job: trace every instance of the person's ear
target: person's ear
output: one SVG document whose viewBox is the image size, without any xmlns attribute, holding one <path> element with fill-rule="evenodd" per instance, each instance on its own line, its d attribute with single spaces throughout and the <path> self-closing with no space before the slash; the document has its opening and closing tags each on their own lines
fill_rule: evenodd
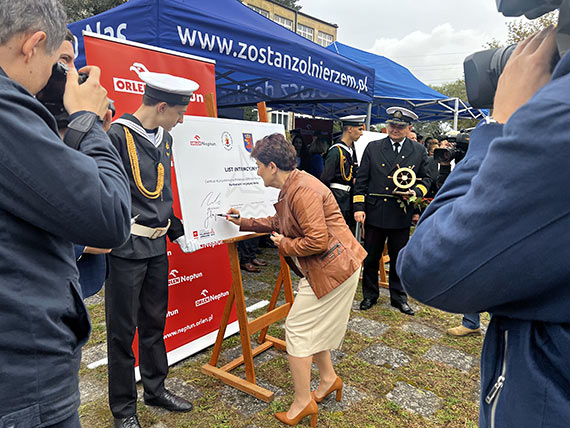
<svg viewBox="0 0 570 428">
<path fill-rule="evenodd" d="M 47 37 L 46 33 L 43 31 L 38 31 L 24 37 L 21 49 L 21 51 L 24 56 L 26 62 L 29 62 L 35 53 L 37 48 L 43 43 L 45 44 Z"/>
<path fill-rule="evenodd" d="M 167 111 L 168 104 L 165 102 L 160 102 L 157 106 L 157 111 L 160 113 L 165 113 L 166 109 Z"/>
</svg>

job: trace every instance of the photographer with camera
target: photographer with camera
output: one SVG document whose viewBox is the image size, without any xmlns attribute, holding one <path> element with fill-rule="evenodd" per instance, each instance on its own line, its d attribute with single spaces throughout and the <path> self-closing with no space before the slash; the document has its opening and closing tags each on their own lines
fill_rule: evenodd
<svg viewBox="0 0 570 428">
<path fill-rule="evenodd" d="M 105 113 L 108 104 L 106 92 L 99 82 L 99 69 L 90 66 L 83 69 L 90 75 L 85 84 L 79 85 L 75 69 L 68 74 L 64 102 L 71 116 L 70 135 L 65 145 L 58 134 L 54 117 L 34 96 L 47 84 L 65 33 L 65 14 L 58 0 L 0 0 L 0 126 L 2 167 L 0 171 L 0 229 L 2 233 L 0 264 L 1 285 L 0 292 L 0 364 L 2 375 L 0 386 L 0 425 L 8 427 L 44 427 L 75 428 L 80 426 L 77 411 L 79 404 L 78 374 L 81 357 L 81 347 L 87 340 L 90 329 L 89 319 L 81 298 L 72 242 L 83 243 L 88 242 L 101 247 L 119 246 L 127 237 L 130 229 L 130 196 L 126 175 L 116 151 L 103 131 L 99 117 Z"/>
<path fill-rule="evenodd" d="M 498 81 L 492 118 L 480 123 L 472 133 L 468 151 L 464 159 L 453 171 L 435 199 L 426 211 L 408 245 L 400 253 L 397 270 L 407 291 L 423 303 L 452 312 L 488 312 L 492 314 L 482 353 L 480 427 L 566 427 L 570 418 L 570 313 L 567 306 L 570 299 L 570 261 L 568 257 L 568 231 L 570 227 L 570 194 L 561 190 L 570 180 L 570 132 L 570 56 L 565 52 L 569 49 L 570 5 L 568 0 L 554 1 L 499 1 L 499 11 L 533 18 L 560 6 L 558 31 L 549 27 L 522 42 L 515 48 Z M 557 41 L 561 59 L 552 72 L 551 63 L 557 52 Z M 489 78 L 489 64 L 482 67 L 482 78 Z M 466 67 L 466 81 L 472 78 Z"/>
</svg>

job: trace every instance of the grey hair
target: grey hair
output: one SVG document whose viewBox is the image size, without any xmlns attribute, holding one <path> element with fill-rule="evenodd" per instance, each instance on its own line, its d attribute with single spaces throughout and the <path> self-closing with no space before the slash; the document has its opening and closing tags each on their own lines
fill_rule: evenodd
<svg viewBox="0 0 570 428">
<path fill-rule="evenodd" d="M 60 47 L 66 32 L 66 14 L 59 0 L 0 0 L 0 45 L 5 45 L 14 35 L 25 33 L 32 33 L 38 31 L 43 31 L 47 34 L 46 45 L 46 51 L 51 54 Z"/>
</svg>

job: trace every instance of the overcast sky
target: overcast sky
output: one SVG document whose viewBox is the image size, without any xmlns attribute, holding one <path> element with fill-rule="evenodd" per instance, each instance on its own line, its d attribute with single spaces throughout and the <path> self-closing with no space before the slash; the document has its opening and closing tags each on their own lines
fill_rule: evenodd
<svg viewBox="0 0 570 428">
<path fill-rule="evenodd" d="M 507 36 L 506 18 L 496 11 L 495 0 L 300 0 L 303 12 L 339 26 L 337 37 L 339 42 L 367 51 L 383 55 L 407 67 L 424 83 L 437 85 L 463 77 L 463 59 L 469 54 L 482 49 L 484 44 L 494 38 L 504 43 Z"/>
</svg>

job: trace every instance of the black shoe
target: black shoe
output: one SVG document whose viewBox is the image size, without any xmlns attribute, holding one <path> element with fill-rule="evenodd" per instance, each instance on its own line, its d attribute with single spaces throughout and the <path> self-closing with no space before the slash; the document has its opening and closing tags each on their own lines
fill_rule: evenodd
<svg viewBox="0 0 570 428">
<path fill-rule="evenodd" d="M 395 308 L 399 310 L 403 313 L 411 316 L 415 315 L 415 313 L 411 307 L 406 303 L 391 303 L 391 305 Z"/>
<path fill-rule="evenodd" d="M 137 417 L 136 414 L 135 415 L 125 418 L 114 418 L 114 428 L 141 428 L 141 425 L 140 425 Z"/>
<path fill-rule="evenodd" d="M 183 412 L 187 412 L 193 410 L 193 404 L 183 398 L 173 394 L 169 391 L 165 389 L 159 396 L 151 399 L 144 398 L 144 402 L 148 405 L 160 407 L 170 411 Z"/>
<path fill-rule="evenodd" d="M 360 310 L 369 310 L 372 306 L 376 304 L 376 301 L 375 301 L 371 299 L 364 299 L 360 304 Z"/>
</svg>

